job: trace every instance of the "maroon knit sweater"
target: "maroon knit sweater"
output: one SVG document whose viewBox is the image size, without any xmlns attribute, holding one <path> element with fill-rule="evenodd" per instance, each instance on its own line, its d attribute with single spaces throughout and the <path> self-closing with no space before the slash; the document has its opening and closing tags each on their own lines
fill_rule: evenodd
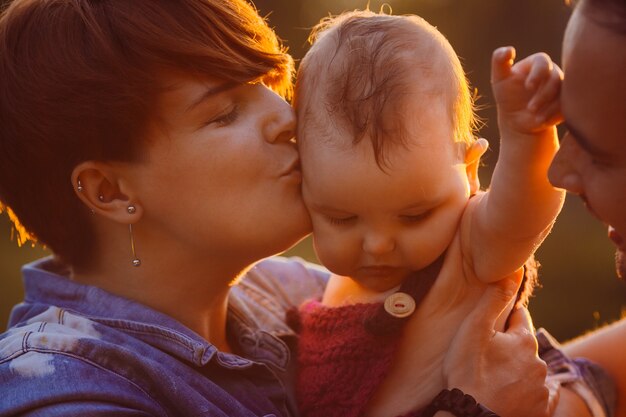
<svg viewBox="0 0 626 417">
<path fill-rule="evenodd" d="M 394 317 L 387 313 L 381 303 L 347 305 L 339 307 L 326 307 L 316 301 L 309 301 L 287 319 L 301 332 L 298 344 L 298 369 L 296 395 L 302 417 L 360 417 L 375 390 L 387 374 L 407 319 Z M 434 283 L 443 263 L 444 253 L 437 260 L 423 269 L 411 273 L 399 290 L 413 296 L 417 309 Z"/>
<path fill-rule="evenodd" d="M 357 417 L 362 415 L 365 407 L 376 389 L 387 373 L 395 350 L 398 344 L 400 332 L 393 332 L 384 338 L 365 329 L 364 323 L 381 309 L 381 304 L 360 304 L 337 307 L 326 307 L 315 301 L 310 301 L 301 307 L 299 314 L 301 332 L 298 347 L 298 359 L 299 365 L 296 391 L 299 409 L 303 417 Z"/>
</svg>

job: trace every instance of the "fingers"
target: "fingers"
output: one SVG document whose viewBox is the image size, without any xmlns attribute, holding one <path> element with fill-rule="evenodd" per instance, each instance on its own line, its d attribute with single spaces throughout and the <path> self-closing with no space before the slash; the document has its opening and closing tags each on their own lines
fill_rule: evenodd
<svg viewBox="0 0 626 417">
<path fill-rule="evenodd" d="M 529 312 L 525 307 L 521 307 L 514 310 L 511 314 L 509 318 L 509 326 L 506 333 L 527 334 L 534 334 L 535 332 L 534 326 Z"/>
<path fill-rule="evenodd" d="M 561 85 L 563 76 L 559 67 L 551 63 L 549 64 L 544 62 L 537 67 L 532 66 L 531 73 L 527 78 L 526 83 L 526 88 L 535 92 L 528 104 L 528 109 L 532 111 L 537 112 L 547 105 L 559 99 Z M 533 72 L 535 77 L 529 81 Z"/>
<path fill-rule="evenodd" d="M 549 126 L 557 125 L 563 121 L 560 102 L 559 100 L 555 100 L 555 101 L 546 105 L 541 111 L 536 114 L 535 119 L 536 123 L 540 125 Z"/>
<path fill-rule="evenodd" d="M 538 53 L 528 57 L 522 61 L 527 61 L 530 66 L 528 74 L 525 81 L 525 87 L 529 90 L 533 90 L 542 84 L 552 71 L 553 67 L 552 61 L 548 55 L 544 53 Z"/>
<path fill-rule="evenodd" d="M 548 405 L 548 415 L 552 415 L 556 409 L 558 405 L 560 397 L 560 383 L 555 380 L 546 380 L 546 386 L 549 392 Z"/>
<path fill-rule="evenodd" d="M 506 47 L 501 47 L 495 50 L 492 55 L 491 82 L 496 83 L 506 78 L 510 75 L 513 64 L 515 57 L 515 48 L 508 46 Z"/>
<path fill-rule="evenodd" d="M 488 285 L 476 307 L 468 317 L 466 321 L 467 325 L 475 331 L 483 333 L 483 335 L 493 336 L 496 322 L 506 308 L 516 297 L 523 272 L 521 269 L 509 277 Z"/>
</svg>

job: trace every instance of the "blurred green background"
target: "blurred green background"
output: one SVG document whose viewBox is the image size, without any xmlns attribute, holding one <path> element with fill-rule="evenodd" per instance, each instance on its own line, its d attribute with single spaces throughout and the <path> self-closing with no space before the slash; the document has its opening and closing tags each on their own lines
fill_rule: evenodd
<svg viewBox="0 0 626 417">
<path fill-rule="evenodd" d="M 492 97 L 489 86 L 489 65 L 491 53 L 497 46 L 508 45 L 516 46 L 519 58 L 537 51 L 545 51 L 559 63 L 562 35 L 571 10 L 560 0 L 389 0 L 385 2 L 370 0 L 370 9 L 377 11 L 385 3 L 397 14 L 413 13 L 420 15 L 437 27 L 449 40 L 461 58 L 468 76 L 481 97 L 478 103 L 484 107 L 479 114 L 488 122 L 480 134 L 491 142 L 491 150 L 485 159 L 481 174 L 483 185 L 487 187 L 497 156 L 498 136 Z M 626 286 L 615 278 L 613 249 L 606 236 L 606 228 L 590 216 L 577 198 L 569 195 L 564 209 L 552 233 L 538 251 L 537 256 L 542 265 L 540 276 L 542 285 L 531 302 L 530 309 L 537 326 L 546 328 L 562 341 L 620 317 L 626 302 Z M 301 58 L 308 47 L 306 40 L 310 28 L 323 16 L 366 6 L 368 1 L 340 0 L 256 0 L 255 4 L 285 42 L 296 59 Z M 46 254 L 43 249 L 29 247 L 18 248 L 10 238 L 10 225 L 4 214 L 0 220 L 0 326 L 5 327 L 11 307 L 23 298 L 19 269 L 21 264 Z M 308 238 L 288 253 L 312 260 L 316 260 Z"/>
</svg>

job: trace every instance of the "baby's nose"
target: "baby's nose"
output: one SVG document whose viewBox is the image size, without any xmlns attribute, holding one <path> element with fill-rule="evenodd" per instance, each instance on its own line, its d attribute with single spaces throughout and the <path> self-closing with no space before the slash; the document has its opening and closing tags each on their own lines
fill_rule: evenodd
<svg viewBox="0 0 626 417">
<path fill-rule="evenodd" d="M 369 234 L 364 238 L 363 245 L 363 250 L 367 253 L 374 256 L 379 256 L 391 252 L 395 249 L 395 240 L 391 236 L 387 236 L 380 234 Z"/>
</svg>

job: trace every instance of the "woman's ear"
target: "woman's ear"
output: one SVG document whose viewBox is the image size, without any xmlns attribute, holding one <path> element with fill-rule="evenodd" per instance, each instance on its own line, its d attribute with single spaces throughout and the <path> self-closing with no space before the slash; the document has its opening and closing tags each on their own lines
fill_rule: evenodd
<svg viewBox="0 0 626 417">
<path fill-rule="evenodd" d="M 119 175 L 113 164 L 97 161 L 86 161 L 77 165 L 72 172 L 71 180 L 78 198 L 84 203 L 86 207 L 94 213 L 119 223 L 128 224 L 137 222 L 142 217 L 142 208 L 133 191 Z M 131 205 L 135 209 L 128 209 Z"/>
<path fill-rule="evenodd" d="M 478 170 L 481 158 L 488 148 L 489 144 L 487 140 L 483 138 L 480 138 L 474 142 L 466 149 L 464 161 L 466 168 L 466 172 L 470 187 L 470 194 L 473 195 L 477 193 L 480 189 L 480 183 L 478 175 Z"/>
</svg>

